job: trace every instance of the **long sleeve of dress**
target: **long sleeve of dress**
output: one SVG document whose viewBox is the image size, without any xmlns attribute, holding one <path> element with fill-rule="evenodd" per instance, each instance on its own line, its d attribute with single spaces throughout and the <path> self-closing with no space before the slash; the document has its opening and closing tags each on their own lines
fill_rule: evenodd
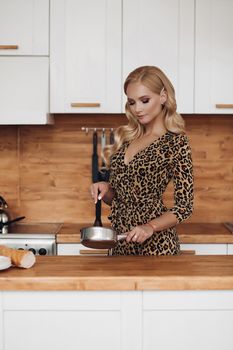
<svg viewBox="0 0 233 350">
<path fill-rule="evenodd" d="M 193 201 L 194 197 L 193 190 L 193 171 L 191 150 L 189 144 L 187 136 L 182 134 L 177 137 L 175 142 L 172 148 L 172 158 L 171 162 L 172 166 L 172 171 L 174 187 L 174 207 L 169 210 L 176 215 L 178 222 L 182 222 L 191 216 L 193 209 Z"/>
</svg>

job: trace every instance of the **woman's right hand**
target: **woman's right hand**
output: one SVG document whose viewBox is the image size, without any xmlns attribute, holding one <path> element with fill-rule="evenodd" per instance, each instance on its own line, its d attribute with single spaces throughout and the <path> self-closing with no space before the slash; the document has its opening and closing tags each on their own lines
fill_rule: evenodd
<svg viewBox="0 0 233 350">
<path fill-rule="evenodd" d="M 104 198 L 107 194 L 107 197 L 113 197 L 112 193 L 113 191 L 111 186 L 110 183 L 102 181 L 101 182 L 93 183 L 91 186 L 91 195 L 94 200 L 94 201 L 96 205 L 97 201 L 103 199 L 104 201 Z M 109 200 L 105 201 L 108 202 L 108 201 Z M 109 193 L 109 196 L 108 195 Z"/>
</svg>

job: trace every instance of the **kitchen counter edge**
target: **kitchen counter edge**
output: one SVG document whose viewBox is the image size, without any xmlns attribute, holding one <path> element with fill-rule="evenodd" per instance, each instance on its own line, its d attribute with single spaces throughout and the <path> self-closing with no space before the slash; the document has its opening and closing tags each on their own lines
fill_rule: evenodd
<svg viewBox="0 0 233 350">
<path fill-rule="evenodd" d="M 33 291 L 40 290 L 68 290 L 83 291 L 118 290 L 122 291 L 129 290 L 139 291 L 146 290 L 233 290 L 233 256 L 184 256 L 163 256 L 159 257 L 145 256 L 96 257 L 68 256 L 39 256 L 35 265 L 30 269 L 21 269 L 12 267 L 7 270 L 0 271 L 0 291 L 21 290 L 29 290 Z"/>
</svg>

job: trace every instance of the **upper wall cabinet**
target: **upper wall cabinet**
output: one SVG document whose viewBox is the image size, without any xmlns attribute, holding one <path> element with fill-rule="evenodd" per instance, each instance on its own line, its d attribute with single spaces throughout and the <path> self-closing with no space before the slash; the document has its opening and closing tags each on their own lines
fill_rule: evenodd
<svg viewBox="0 0 233 350">
<path fill-rule="evenodd" d="M 233 114 L 233 24 L 232 20 L 233 10 L 233 0 L 196 0 L 196 32 L 195 83 L 195 113 L 218 113 L 224 114 L 228 113 Z"/>
<path fill-rule="evenodd" d="M 0 57 L 0 124 L 44 124 L 52 122 L 52 118 L 48 115 L 49 101 L 49 57 L 35 57 Z"/>
<path fill-rule="evenodd" d="M 53 118 L 49 114 L 49 28 L 49 0 L 0 0 L 0 103 L 0 124 L 45 124 L 53 122 Z"/>
<path fill-rule="evenodd" d="M 117 0 L 51 0 L 51 8 L 50 67 L 51 71 L 50 110 L 53 113 L 111 113 L 120 112 L 121 104 L 121 1 Z"/>
<path fill-rule="evenodd" d="M 193 99 L 194 73 L 194 0 L 123 0 L 123 79 L 125 79 L 129 72 L 139 66 L 148 65 L 155 65 L 162 69 L 170 79 L 176 91 L 177 105 L 178 111 L 184 113 L 193 113 L 194 104 Z"/>
<path fill-rule="evenodd" d="M 0 0 L 0 55 L 49 55 L 49 0 Z"/>
</svg>

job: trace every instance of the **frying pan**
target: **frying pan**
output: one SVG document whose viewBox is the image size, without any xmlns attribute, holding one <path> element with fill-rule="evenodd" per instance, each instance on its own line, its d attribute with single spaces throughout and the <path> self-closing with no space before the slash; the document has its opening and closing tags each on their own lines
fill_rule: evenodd
<svg viewBox="0 0 233 350">
<path fill-rule="evenodd" d="M 125 239 L 127 235 L 125 234 L 119 235 L 113 230 L 109 228 L 102 227 L 101 216 L 101 200 L 98 200 L 96 204 L 96 216 L 95 221 L 93 227 L 89 227 L 83 228 L 80 230 L 81 234 L 81 243 L 85 246 L 89 248 L 100 249 L 109 249 L 113 248 L 117 245 L 117 241 Z"/>
<path fill-rule="evenodd" d="M 88 227 L 80 229 L 81 235 L 81 243 L 85 246 L 89 248 L 100 249 L 110 249 L 116 246 L 117 242 L 126 238 L 127 234 L 118 235 L 113 229 L 107 228 L 102 227 L 101 214 L 101 200 L 98 200 L 95 207 L 95 221 L 93 227 Z M 98 156 L 97 152 L 98 136 L 96 131 L 94 131 L 93 136 L 93 144 L 92 167 L 92 179 L 93 183 L 97 182 L 100 178 L 100 174 L 98 170 Z M 102 141 L 102 147 L 105 142 L 105 137 Z M 112 142 L 114 142 L 113 139 L 113 131 L 112 134 Z"/>
</svg>

